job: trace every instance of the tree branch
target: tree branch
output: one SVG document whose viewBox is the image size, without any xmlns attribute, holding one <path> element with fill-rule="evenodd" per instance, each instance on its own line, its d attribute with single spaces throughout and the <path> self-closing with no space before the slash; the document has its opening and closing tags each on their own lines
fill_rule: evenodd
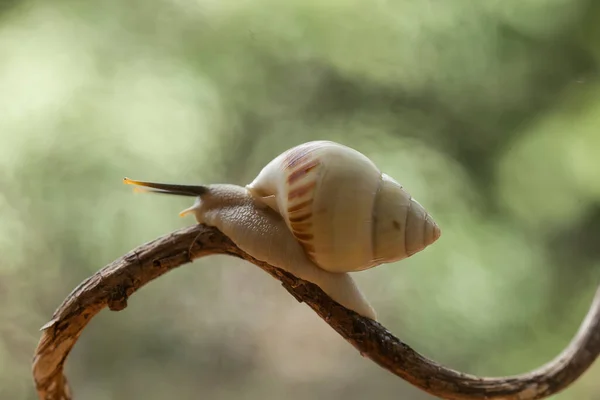
<svg viewBox="0 0 600 400">
<path fill-rule="evenodd" d="M 71 400 L 72 396 L 63 369 L 67 356 L 89 321 L 106 306 L 115 311 L 123 310 L 127 305 L 127 298 L 150 281 L 179 266 L 200 257 L 213 254 L 226 254 L 244 259 L 258 266 L 275 278 L 297 299 L 306 303 L 335 330 L 364 356 L 422 390 L 444 399 L 481 399 L 530 400 L 544 398 L 563 390 L 581 376 L 592 364 L 600 352 L 600 288 L 596 294 L 587 316 L 570 345 L 554 360 L 534 371 L 518 376 L 495 378 L 482 378 L 458 372 L 440 365 L 417 353 L 378 323 L 362 317 L 333 301 L 315 285 L 301 280 L 284 271 L 255 259 L 238 249 L 229 239 L 216 229 L 201 225 L 195 225 L 172 233 L 140 246 L 102 269 L 76 287 L 55 312 L 51 320 L 41 328 L 43 332 L 33 359 L 33 374 L 39 398 L 46 400 Z"/>
</svg>

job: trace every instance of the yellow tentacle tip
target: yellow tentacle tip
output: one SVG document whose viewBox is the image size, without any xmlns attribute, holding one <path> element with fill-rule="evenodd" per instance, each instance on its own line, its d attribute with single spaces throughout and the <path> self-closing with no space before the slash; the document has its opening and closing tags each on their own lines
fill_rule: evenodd
<svg viewBox="0 0 600 400">
<path fill-rule="evenodd" d="M 124 178 L 123 179 L 123 183 L 129 185 L 137 185 L 133 188 L 133 192 L 136 193 L 147 193 L 151 192 L 150 190 L 140 187 L 140 182 L 133 180 L 130 179 L 126 177 Z"/>
<path fill-rule="evenodd" d="M 197 208 L 197 206 L 195 205 L 193 206 L 183 210 L 178 214 L 180 218 L 181 217 L 184 217 L 191 213 L 193 213 Z"/>
</svg>

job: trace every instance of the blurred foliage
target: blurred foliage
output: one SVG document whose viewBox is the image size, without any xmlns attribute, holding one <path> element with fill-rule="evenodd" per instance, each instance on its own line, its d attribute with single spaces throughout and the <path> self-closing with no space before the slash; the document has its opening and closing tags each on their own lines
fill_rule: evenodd
<svg viewBox="0 0 600 400">
<path fill-rule="evenodd" d="M 313 139 L 332 139 L 359 149 L 402 183 L 430 210 L 443 229 L 442 239 L 424 252 L 400 263 L 355 274 L 386 326 L 423 353 L 447 365 L 473 374 L 498 375 L 522 373 L 552 359 L 569 342 L 588 308 L 600 271 L 600 83 L 597 76 L 600 52 L 600 3 L 589 0 L 511 0 L 478 2 L 465 0 L 327 1 L 142 0 L 93 2 L 32 0 L 0 2 L 0 300 L 0 399 L 36 399 L 29 368 L 41 327 L 74 285 L 135 246 L 192 222 L 175 215 L 189 200 L 135 195 L 120 183 L 122 177 L 180 182 L 249 182 L 272 157 L 291 146 Z M 305 306 L 296 302 L 272 278 L 240 260 L 214 255 L 165 276 L 137 293 L 123 313 L 103 312 L 89 325 L 66 365 L 78 399 L 180 398 L 243 399 L 426 399 L 430 398 L 362 357 Z M 600 399 L 599 365 L 556 399 Z"/>
</svg>

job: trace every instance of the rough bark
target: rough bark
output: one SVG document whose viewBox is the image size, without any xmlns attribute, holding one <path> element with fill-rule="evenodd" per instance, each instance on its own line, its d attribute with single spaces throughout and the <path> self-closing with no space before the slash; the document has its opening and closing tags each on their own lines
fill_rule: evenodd
<svg viewBox="0 0 600 400">
<path fill-rule="evenodd" d="M 600 352 L 600 288 L 597 292 L 587 316 L 570 345 L 551 362 L 529 373 L 510 377 L 486 378 L 465 374 L 442 366 L 416 352 L 378 323 L 362 317 L 333 301 L 315 285 L 301 280 L 275 267 L 256 260 L 236 247 L 229 239 L 216 229 L 199 224 L 172 233 L 140 246 L 100 270 L 73 290 L 55 312 L 51 320 L 41 328 L 42 334 L 33 359 L 33 374 L 39 398 L 46 400 L 68 400 L 73 398 L 63 370 L 66 359 L 88 322 L 105 307 L 115 311 L 123 310 L 127 305 L 127 298 L 150 281 L 177 267 L 200 257 L 215 254 L 226 254 L 244 259 L 258 266 L 275 278 L 299 301 L 306 303 L 335 330 L 364 356 L 417 387 L 435 396 L 446 399 L 492 399 L 529 400 L 545 398 L 566 388 L 583 374 L 592 364 Z"/>
</svg>

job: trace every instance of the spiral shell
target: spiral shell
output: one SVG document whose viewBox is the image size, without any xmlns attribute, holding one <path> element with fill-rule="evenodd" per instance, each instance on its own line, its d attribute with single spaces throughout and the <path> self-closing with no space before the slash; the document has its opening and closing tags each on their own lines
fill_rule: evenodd
<svg viewBox="0 0 600 400">
<path fill-rule="evenodd" d="M 331 272 L 347 272 L 364 270 L 380 264 L 401 260 L 420 251 L 437 240 L 441 233 L 438 226 L 419 203 L 415 201 L 401 185 L 379 170 L 371 160 L 356 150 L 331 141 L 315 141 L 302 144 L 286 151 L 270 162 L 246 188 L 254 198 L 266 204 L 280 214 L 295 237 L 300 242 L 309 258 L 320 267 Z"/>
</svg>

